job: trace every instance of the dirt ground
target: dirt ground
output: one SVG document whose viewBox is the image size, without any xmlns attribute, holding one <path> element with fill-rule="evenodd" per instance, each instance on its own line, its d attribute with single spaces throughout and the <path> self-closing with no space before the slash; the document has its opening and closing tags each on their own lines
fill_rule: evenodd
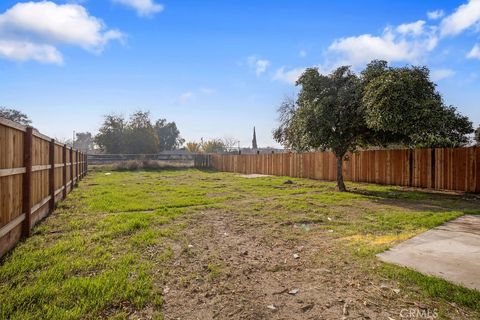
<svg viewBox="0 0 480 320">
<path fill-rule="evenodd" d="M 360 265 L 336 248 L 338 244 L 328 231 L 315 230 L 314 226 L 307 232 L 298 224 L 278 224 L 274 226 L 263 221 L 261 216 L 249 216 L 241 214 L 208 211 L 190 217 L 190 227 L 186 229 L 183 240 L 174 244 L 175 257 L 164 285 L 164 309 L 165 319 L 389 319 L 416 318 L 435 319 L 436 303 L 426 304 L 416 302 L 415 295 L 406 294 L 398 288 L 396 283 L 386 281 L 373 274 L 365 272 L 365 268 L 376 267 Z M 467 311 L 456 308 L 454 304 L 445 316 L 452 319 L 462 319 L 475 316 Z"/>
</svg>

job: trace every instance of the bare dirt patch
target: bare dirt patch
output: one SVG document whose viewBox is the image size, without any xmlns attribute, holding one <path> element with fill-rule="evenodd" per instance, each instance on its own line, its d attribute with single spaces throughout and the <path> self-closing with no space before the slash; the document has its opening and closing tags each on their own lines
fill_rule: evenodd
<svg viewBox="0 0 480 320">
<path fill-rule="evenodd" d="M 294 225 L 276 224 L 262 220 L 262 216 L 220 211 L 206 211 L 190 217 L 189 227 L 185 229 L 182 240 L 172 247 L 175 251 L 164 286 L 164 319 L 390 319 L 399 319 L 400 310 L 407 308 L 435 309 L 435 304 L 427 305 L 418 303 L 415 297 L 400 290 L 396 284 L 365 271 L 365 266 L 358 265 L 349 255 L 337 249 L 338 241 L 333 236 L 315 228 L 307 231 Z M 453 318 L 470 316 L 464 311 L 453 307 L 449 312 Z"/>
</svg>

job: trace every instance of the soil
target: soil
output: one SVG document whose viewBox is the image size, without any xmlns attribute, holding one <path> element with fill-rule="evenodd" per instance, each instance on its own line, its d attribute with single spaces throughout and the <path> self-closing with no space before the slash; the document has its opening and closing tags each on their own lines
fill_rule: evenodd
<svg viewBox="0 0 480 320">
<path fill-rule="evenodd" d="M 362 265 L 339 247 L 338 239 L 332 234 L 313 226 L 307 231 L 296 225 L 279 223 L 274 225 L 262 216 L 228 212 L 208 211 L 190 217 L 181 239 L 172 245 L 176 256 L 166 268 L 168 272 L 164 285 L 164 319 L 401 319 L 402 310 L 421 310 L 431 312 L 436 310 L 435 301 L 428 305 L 418 303 L 414 294 L 401 291 L 395 282 L 383 279 L 374 272 L 368 271 L 376 265 Z M 455 319 L 472 317 L 468 312 L 453 305 L 446 316 Z"/>
</svg>

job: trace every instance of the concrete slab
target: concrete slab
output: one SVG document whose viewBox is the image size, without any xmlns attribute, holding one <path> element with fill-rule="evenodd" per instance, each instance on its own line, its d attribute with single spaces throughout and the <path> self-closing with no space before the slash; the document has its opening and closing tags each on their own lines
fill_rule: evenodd
<svg viewBox="0 0 480 320">
<path fill-rule="evenodd" d="M 466 215 L 423 233 L 400 244 L 383 253 L 378 254 L 377 257 L 382 261 L 399 265 L 411 268 L 425 274 L 440 277 L 448 281 L 473 289 L 480 290 L 480 216 L 470 215 Z"/>
</svg>

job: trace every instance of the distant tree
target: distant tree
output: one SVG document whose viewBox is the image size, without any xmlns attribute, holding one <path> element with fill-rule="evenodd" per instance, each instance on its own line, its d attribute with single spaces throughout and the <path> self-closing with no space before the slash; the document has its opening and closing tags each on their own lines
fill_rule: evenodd
<svg viewBox="0 0 480 320">
<path fill-rule="evenodd" d="M 25 113 L 22 112 L 14 109 L 4 107 L 0 107 L 0 117 L 2 117 L 20 124 L 26 126 L 30 126 L 32 122 Z"/>
<path fill-rule="evenodd" d="M 475 143 L 476 141 L 477 146 L 480 146 L 480 125 L 475 131 Z"/>
<path fill-rule="evenodd" d="M 161 151 L 165 151 L 178 149 L 180 147 L 184 144 L 185 140 L 181 138 L 180 133 L 177 127 L 175 122 L 169 122 L 165 119 L 160 119 L 156 121 L 154 128 L 158 139 L 158 149 L 161 153 Z"/>
<path fill-rule="evenodd" d="M 234 138 L 230 137 L 224 137 L 222 140 L 224 146 L 226 151 L 231 152 L 235 150 L 238 150 L 238 140 Z"/>
<path fill-rule="evenodd" d="M 95 142 L 103 152 L 111 154 L 120 154 L 125 152 L 125 140 L 126 122 L 123 116 L 112 114 L 110 115 L 106 115 L 102 126 L 99 130 L 99 133 L 95 136 L 94 140 Z"/>
<path fill-rule="evenodd" d="M 404 144 L 411 147 L 455 147 L 464 145 L 469 142 L 469 136 L 473 131 L 473 126 L 467 117 L 459 114 L 453 106 L 446 106 L 440 94 L 436 89 L 436 85 L 430 80 L 428 67 L 414 67 L 391 68 L 386 66 L 370 79 L 365 85 L 362 101 L 365 107 L 365 118 L 368 126 L 375 130 L 382 130 L 391 132 Z"/>
<path fill-rule="evenodd" d="M 208 153 L 222 153 L 227 151 L 225 144 L 221 139 L 212 139 L 202 143 L 201 147 L 202 147 L 203 152 Z"/>
<path fill-rule="evenodd" d="M 147 111 L 138 111 L 131 115 L 129 122 L 127 124 L 125 132 L 125 153 L 132 154 L 153 154 L 158 152 L 158 138 L 150 119 L 150 113 Z"/>
<path fill-rule="evenodd" d="M 94 140 L 91 133 L 89 132 L 78 132 L 80 133 L 76 133 L 75 148 L 76 148 L 83 152 L 87 152 L 93 150 L 94 148 Z"/>
<path fill-rule="evenodd" d="M 196 142 L 187 142 L 186 145 L 186 149 L 190 152 L 194 153 L 198 153 L 201 152 L 201 144 Z"/>
</svg>

